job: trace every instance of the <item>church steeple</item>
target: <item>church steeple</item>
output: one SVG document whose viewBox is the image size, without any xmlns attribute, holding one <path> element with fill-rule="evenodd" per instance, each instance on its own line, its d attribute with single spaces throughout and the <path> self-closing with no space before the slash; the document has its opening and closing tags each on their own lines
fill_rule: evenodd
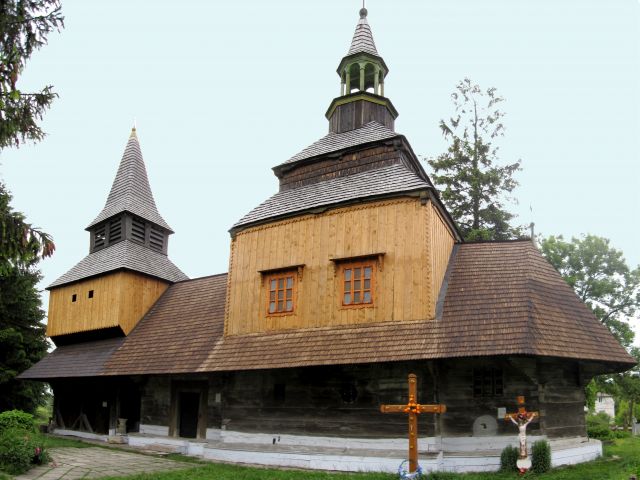
<svg viewBox="0 0 640 480">
<path fill-rule="evenodd" d="M 174 232 L 158 212 L 150 186 L 135 127 L 131 132 L 117 172 L 104 207 L 97 217 L 85 228 L 91 233 L 91 241 L 90 250 L 93 252 L 112 245 L 123 240 L 129 240 L 166 255 L 167 251 L 168 236 Z"/>
<path fill-rule="evenodd" d="M 111 216 L 127 211 L 156 224 L 173 233 L 171 228 L 158 212 L 149 183 L 147 173 L 135 127 L 133 127 L 124 151 L 120 164 L 104 207 L 98 216 L 88 225 L 87 230 Z"/>
<path fill-rule="evenodd" d="M 340 133 L 358 128 L 367 123 L 374 121 L 384 125 L 393 130 L 395 118 L 399 115 L 389 100 L 384 95 L 384 80 L 389 71 L 383 59 L 378 53 L 369 24 L 367 20 L 368 10 L 363 7 L 359 12 L 360 18 L 356 27 L 347 55 L 343 57 L 338 67 L 337 72 L 340 77 L 340 96 L 333 100 L 327 112 L 326 116 L 330 123 L 330 132 Z"/>
</svg>

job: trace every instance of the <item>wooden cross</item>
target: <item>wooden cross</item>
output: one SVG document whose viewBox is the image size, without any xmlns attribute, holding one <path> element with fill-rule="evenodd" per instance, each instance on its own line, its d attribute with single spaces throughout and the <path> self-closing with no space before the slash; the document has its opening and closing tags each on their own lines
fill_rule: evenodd
<svg viewBox="0 0 640 480">
<path fill-rule="evenodd" d="M 418 453 L 417 436 L 418 430 L 417 415 L 421 413 L 446 413 L 446 406 L 442 404 L 430 405 L 421 405 L 417 403 L 417 376 L 414 374 L 409 374 L 408 378 L 409 390 L 409 397 L 407 405 L 381 405 L 380 409 L 382 413 L 404 413 L 408 414 L 409 430 L 409 473 L 415 472 L 418 466 Z"/>
<path fill-rule="evenodd" d="M 518 427 L 519 431 L 519 457 L 517 465 L 521 472 L 528 470 L 531 466 L 531 463 L 528 458 L 526 439 L 526 429 L 529 423 L 539 417 L 539 412 L 528 412 L 525 407 L 525 396 L 517 396 L 518 406 L 518 412 L 507 414 L 504 416 L 505 421 L 510 421 Z"/>
</svg>

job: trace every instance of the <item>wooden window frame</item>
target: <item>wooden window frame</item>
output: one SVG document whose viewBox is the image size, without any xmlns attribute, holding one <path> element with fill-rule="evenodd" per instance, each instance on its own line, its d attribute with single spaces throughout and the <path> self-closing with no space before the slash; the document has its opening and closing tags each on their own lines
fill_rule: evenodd
<svg viewBox="0 0 640 480">
<path fill-rule="evenodd" d="M 299 276 L 299 269 L 285 269 L 287 270 L 272 271 L 264 273 L 265 297 L 265 309 L 267 317 L 278 317 L 295 315 L 297 302 L 297 291 Z M 285 310 L 278 311 L 278 292 L 283 291 L 283 303 Z M 291 298 L 292 306 L 291 310 L 286 310 L 287 295 L 287 290 L 291 290 Z M 271 281 L 278 281 L 282 279 L 284 283 L 282 290 L 277 284 L 275 291 L 271 288 Z M 275 292 L 275 304 L 276 311 L 270 312 L 271 302 L 271 292 Z M 288 278 L 292 278 L 292 288 L 287 288 L 286 282 Z"/>
<path fill-rule="evenodd" d="M 504 372 L 502 368 L 498 367 L 484 367 L 475 367 L 472 373 L 473 379 L 473 383 L 472 387 L 473 391 L 473 397 L 479 399 L 483 398 L 502 397 L 504 396 Z"/>
<path fill-rule="evenodd" d="M 368 257 L 350 261 L 340 262 L 339 267 L 339 273 L 338 277 L 339 281 L 340 302 L 341 308 L 349 309 L 352 308 L 371 308 L 375 306 L 376 297 L 375 292 L 378 261 L 376 257 Z M 345 277 L 347 269 L 353 272 L 357 268 L 362 268 L 362 274 L 360 278 L 361 286 L 358 291 L 363 299 L 366 292 L 370 293 L 370 302 L 361 301 L 357 303 L 345 303 L 346 287 L 348 281 L 350 284 L 350 292 L 352 299 L 356 292 L 353 285 L 356 280 L 353 276 L 348 280 Z M 371 268 L 370 279 L 364 279 L 364 269 L 367 267 Z M 368 289 L 364 288 L 364 284 L 365 280 L 369 280 L 370 284 Z"/>
</svg>

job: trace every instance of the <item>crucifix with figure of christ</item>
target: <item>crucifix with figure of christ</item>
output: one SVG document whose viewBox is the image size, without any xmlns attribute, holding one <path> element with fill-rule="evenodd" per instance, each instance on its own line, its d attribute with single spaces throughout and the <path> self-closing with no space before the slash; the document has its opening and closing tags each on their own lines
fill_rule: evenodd
<svg viewBox="0 0 640 480">
<path fill-rule="evenodd" d="M 531 460 L 528 458 L 526 436 L 526 427 L 539 416 L 539 412 L 530 412 L 525 409 L 525 396 L 517 396 L 518 405 L 518 412 L 505 415 L 505 421 L 510 421 L 518 427 L 519 431 L 519 457 L 517 462 L 517 466 L 522 473 L 531 467 Z"/>
<path fill-rule="evenodd" d="M 422 413 L 446 413 L 446 407 L 444 404 L 424 405 L 417 403 L 417 376 L 414 374 L 409 374 L 408 379 L 408 386 L 409 394 L 408 403 L 404 405 L 381 405 L 380 409 L 382 413 L 404 413 L 408 414 L 409 433 L 409 473 L 415 472 L 418 466 L 418 444 L 417 440 L 418 428 L 417 416 Z"/>
</svg>

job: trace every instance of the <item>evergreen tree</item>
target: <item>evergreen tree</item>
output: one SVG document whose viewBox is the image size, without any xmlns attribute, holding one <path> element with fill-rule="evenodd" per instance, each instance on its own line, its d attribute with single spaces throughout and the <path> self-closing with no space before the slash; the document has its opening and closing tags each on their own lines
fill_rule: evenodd
<svg viewBox="0 0 640 480">
<path fill-rule="evenodd" d="M 50 85 L 37 92 L 22 92 L 17 85 L 18 79 L 32 53 L 46 44 L 48 34 L 63 27 L 63 19 L 59 0 L 1 0 L 0 5 L 0 149 L 13 145 L 18 146 L 21 142 L 42 140 L 44 133 L 36 122 L 41 119 L 44 112 L 48 109 L 56 95 Z"/>
<path fill-rule="evenodd" d="M 41 359 L 47 353 L 47 342 L 45 334 L 45 326 L 41 323 L 45 316 L 42 308 L 37 284 L 41 277 L 36 271 L 22 270 L 14 267 L 0 275 L 0 411 L 11 409 L 19 409 L 31 412 L 45 400 L 44 385 L 38 382 L 28 382 L 17 380 L 15 377 Z"/>
<path fill-rule="evenodd" d="M 39 360 L 48 351 L 43 322 L 44 316 L 37 287 L 40 276 L 35 267 L 39 260 L 52 254 L 55 247 L 49 235 L 27 223 L 23 214 L 13 210 L 10 204 L 12 198 L 4 185 L 0 182 L 0 411 L 15 408 L 31 411 L 44 399 L 44 384 L 16 381 L 16 376 Z M 59 0 L 1 0 L 0 5 L 0 150 L 10 146 L 18 146 L 26 141 L 37 141 L 43 138 L 44 132 L 37 124 L 56 96 L 50 85 L 37 92 L 22 92 L 18 86 L 18 80 L 33 52 L 46 44 L 48 34 L 63 27 L 63 19 Z"/>
<path fill-rule="evenodd" d="M 44 400 L 44 385 L 40 383 L 19 381 L 15 377 L 34 364 L 46 354 L 47 346 L 45 327 L 42 323 L 45 315 L 41 307 L 40 294 L 36 286 L 41 277 L 35 268 L 40 257 L 50 255 L 53 251 L 53 244 L 48 236 L 27 224 L 22 213 L 13 211 L 10 205 L 11 197 L 0 183 L 0 411 L 14 408 L 31 411 Z"/>
<path fill-rule="evenodd" d="M 452 96 L 455 108 L 455 115 L 447 121 L 441 120 L 440 127 L 444 135 L 451 142 L 448 151 L 428 161 L 434 172 L 432 178 L 436 186 L 440 187 L 441 196 L 466 240 L 496 240 L 513 238 L 521 235 L 520 228 L 514 228 L 509 223 L 515 216 L 504 209 L 505 198 L 503 194 L 510 194 L 518 184 L 513 177 L 514 173 L 520 169 L 520 161 L 504 166 L 497 166 L 497 158 L 498 147 L 494 145 L 495 139 L 503 135 L 504 127 L 501 121 L 504 114 L 497 106 L 504 99 L 497 95 L 495 88 L 490 88 L 485 91 L 465 77 L 457 86 Z"/>
</svg>

